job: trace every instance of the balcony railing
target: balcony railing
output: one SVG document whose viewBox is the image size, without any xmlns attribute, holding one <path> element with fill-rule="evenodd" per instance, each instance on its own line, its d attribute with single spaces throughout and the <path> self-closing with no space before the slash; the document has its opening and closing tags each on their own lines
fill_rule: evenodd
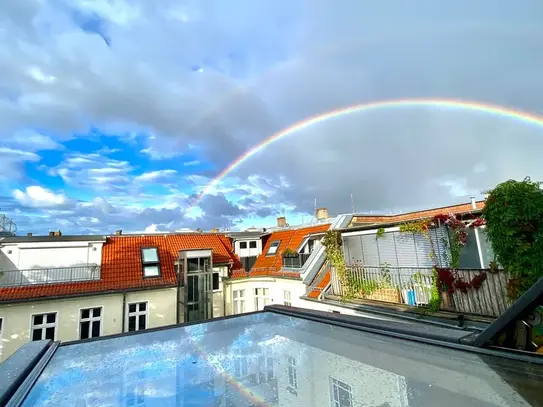
<svg viewBox="0 0 543 407">
<path fill-rule="evenodd" d="M 306 261 L 307 261 L 311 254 L 309 253 L 301 253 L 297 255 L 299 256 L 291 257 L 284 257 L 282 258 L 283 262 L 282 261 L 283 268 L 294 269 L 298 269 L 303 267 Z"/>
<path fill-rule="evenodd" d="M 352 266 L 346 268 L 345 278 L 349 280 L 349 286 L 354 288 L 354 297 L 356 298 L 398 303 L 414 306 L 428 305 L 435 282 L 432 272 L 432 268 L 424 268 Z M 486 272 L 486 278 L 478 289 L 471 288 L 464 291 L 455 288 L 453 293 L 440 292 L 441 300 L 440 309 L 470 314 L 495 317 L 499 316 L 511 305 L 506 295 L 507 275 L 501 271 L 497 273 Z M 347 292 L 335 270 L 332 268 L 332 284 L 331 291 L 333 295 L 344 296 Z M 476 269 L 456 270 L 457 276 L 464 281 L 471 281 L 473 277 L 485 271 Z"/>
<path fill-rule="evenodd" d="M 87 265 L 81 266 L 55 268 L 46 268 L 36 269 L 16 270 L 0 271 L 0 287 L 11 287 L 50 284 L 70 282 L 74 282 L 98 280 L 101 278 L 101 267 L 98 265 Z"/>
</svg>

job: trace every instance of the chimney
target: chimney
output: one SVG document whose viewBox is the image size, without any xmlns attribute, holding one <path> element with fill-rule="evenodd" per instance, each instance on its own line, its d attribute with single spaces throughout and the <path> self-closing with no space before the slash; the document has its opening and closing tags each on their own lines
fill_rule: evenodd
<svg viewBox="0 0 543 407">
<path fill-rule="evenodd" d="M 219 228 L 212 228 L 211 230 L 210 228 L 210 233 L 219 233 Z"/>
<path fill-rule="evenodd" d="M 282 216 L 277 218 L 277 226 L 280 227 L 286 227 L 287 224 L 286 217 Z"/>
<path fill-rule="evenodd" d="M 122 235 L 122 230 L 116 230 L 115 235 L 119 236 Z"/>
<path fill-rule="evenodd" d="M 475 197 L 471 196 L 470 199 L 471 204 L 472 208 L 472 209 L 476 209 L 476 202 Z"/>
<path fill-rule="evenodd" d="M 32 236 L 32 232 L 28 232 L 27 235 L 27 236 L 31 237 Z"/>
<path fill-rule="evenodd" d="M 318 208 L 316 211 L 316 216 L 317 220 L 324 220 L 329 218 L 329 216 L 327 208 Z"/>
<path fill-rule="evenodd" d="M 50 231 L 49 234 L 49 236 L 54 236 L 55 234 L 55 232 L 54 231 Z"/>
</svg>

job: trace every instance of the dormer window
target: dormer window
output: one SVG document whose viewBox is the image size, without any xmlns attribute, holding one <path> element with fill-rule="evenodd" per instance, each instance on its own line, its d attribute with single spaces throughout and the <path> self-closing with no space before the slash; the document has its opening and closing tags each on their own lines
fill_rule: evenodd
<svg viewBox="0 0 543 407">
<path fill-rule="evenodd" d="M 144 277 L 155 277 L 160 276 L 160 264 L 158 255 L 158 251 L 156 247 L 152 247 L 148 248 L 141 248 L 142 257 L 142 261 L 143 273 Z"/>
<path fill-rule="evenodd" d="M 246 249 L 247 247 L 247 242 L 245 241 L 241 241 L 240 244 L 240 249 Z"/>
<path fill-rule="evenodd" d="M 266 254 L 268 256 L 275 255 L 277 252 L 278 248 L 280 244 L 280 241 L 273 241 L 275 242 L 271 242 L 270 246 Z"/>
<path fill-rule="evenodd" d="M 249 244 L 249 248 L 252 249 L 256 249 L 257 247 L 257 242 L 255 241 L 250 241 Z"/>
</svg>

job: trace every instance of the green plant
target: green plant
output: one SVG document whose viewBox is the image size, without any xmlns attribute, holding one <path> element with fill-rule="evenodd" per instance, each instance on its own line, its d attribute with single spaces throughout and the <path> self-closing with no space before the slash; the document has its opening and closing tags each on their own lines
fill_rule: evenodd
<svg viewBox="0 0 543 407">
<path fill-rule="evenodd" d="M 486 234 L 491 243 L 497 261 L 512 278 L 509 284 L 508 292 L 513 299 L 517 298 L 534 284 L 539 278 L 543 277 L 543 213 L 543 191 L 541 187 L 541 183 L 532 181 L 528 177 L 521 181 L 509 180 L 499 184 L 493 189 L 489 193 L 482 215 L 486 223 Z"/>
<path fill-rule="evenodd" d="M 382 237 L 385 233 L 385 232 L 384 228 L 379 228 L 377 231 L 376 235 L 376 239 L 378 239 Z"/>
<path fill-rule="evenodd" d="M 387 288 L 392 287 L 392 279 L 390 267 L 390 263 L 384 262 L 380 267 L 381 286 L 383 286 L 380 288 Z"/>
<path fill-rule="evenodd" d="M 350 298 L 354 297 L 357 288 L 355 279 L 351 275 L 347 275 L 346 267 L 343 253 L 341 249 L 342 243 L 340 232 L 333 230 L 328 230 L 323 238 L 322 243 L 325 247 L 327 257 L 335 271 L 340 283 L 344 289 L 344 298 Z"/>
<path fill-rule="evenodd" d="M 286 248 L 286 249 L 282 251 L 282 257 L 294 257 L 298 256 L 298 252 L 297 251 L 290 248 Z"/>
</svg>

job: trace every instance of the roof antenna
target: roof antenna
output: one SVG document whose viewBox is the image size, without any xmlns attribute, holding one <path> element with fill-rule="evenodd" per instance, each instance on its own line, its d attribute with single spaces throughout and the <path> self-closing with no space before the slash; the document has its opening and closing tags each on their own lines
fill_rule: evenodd
<svg viewBox="0 0 543 407">
<path fill-rule="evenodd" d="M 317 207 L 317 200 L 315 197 L 314 202 L 314 208 L 312 220 L 311 222 L 313 223 L 315 219 Z"/>
<path fill-rule="evenodd" d="M 352 191 L 350 195 L 351 198 L 351 202 L 352 212 L 350 212 L 354 214 L 355 213 L 354 206 L 354 201 Z"/>
</svg>

